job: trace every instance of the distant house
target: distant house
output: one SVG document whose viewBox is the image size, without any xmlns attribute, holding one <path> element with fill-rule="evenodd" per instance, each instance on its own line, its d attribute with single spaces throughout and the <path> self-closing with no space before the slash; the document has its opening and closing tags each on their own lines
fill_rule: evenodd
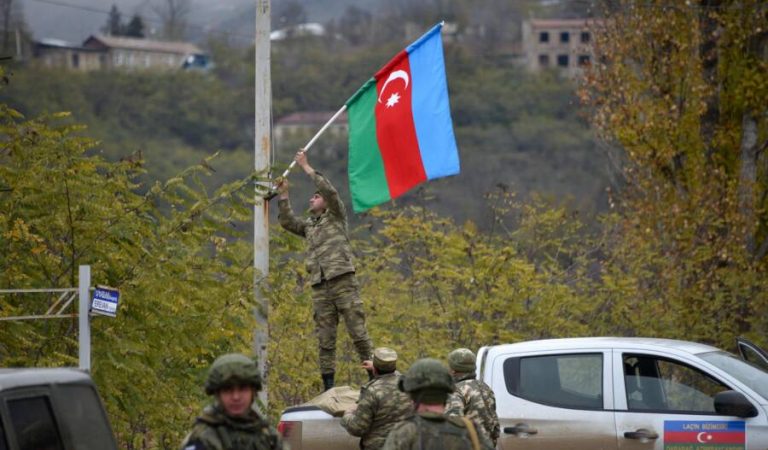
<svg viewBox="0 0 768 450">
<path fill-rule="evenodd" d="M 336 111 L 304 111 L 302 112 L 296 112 L 277 120 L 273 129 L 274 138 L 278 140 L 293 136 L 300 136 L 313 135 L 332 118 Z M 347 114 L 345 110 L 328 128 L 325 133 L 333 134 L 339 136 L 345 136 L 348 132 L 348 125 Z"/>
<path fill-rule="evenodd" d="M 106 63 L 106 55 L 99 51 L 85 49 L 81 46 L 60 40 L 52 39 L 44 39 L 34 43 L 33 48 L 33 57 L 36 63 L 45 67 L 54 68 L 62 68 L 85 71 L 96 70 L 103 68 Z"/>
<path fill-rule="evenodd" d="M 62 41 L 44 40 L 37 42 L 35 48 L 35 58 L 41 64 L 48 67 L 57 67 L 83 71 L 116 69 L 117 70 L 170 70 L 188 67 L 200 67 L 200 61 L 209 61 L 202 50 L 193 44 L 184 42 L 169 42 L 135 38 L 94 35 L 87 38 L 80 47 Z"/>
<path fill-rule="evenodd" d="M 593 55 L 592 44 L 593 38 L 592 34 L 593 26 L 596 22 L 592 19 L 553 19 L 543 20 L 531 19 L 523 22 L 522 31 L 523 52 L 525 56 L 525 65 L 528 70 L 535 72 L 545 68 L 554 67 L 558 68 L 571 77 L 578 75 L 583 67 L 592 63 Z"/>
</svg>

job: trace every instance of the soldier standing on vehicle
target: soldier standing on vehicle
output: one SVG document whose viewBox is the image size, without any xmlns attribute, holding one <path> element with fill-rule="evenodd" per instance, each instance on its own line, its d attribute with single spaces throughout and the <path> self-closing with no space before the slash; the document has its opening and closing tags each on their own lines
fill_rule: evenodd
<svg viewBox="0 0 768 450">
<path fill-rule="evenodd" d="M 289 231 L 306 238 L 307 242 L 306 262 L 311 284 L 316 331 L 319 343 L 319 363 L 324 390 L 334 387 L 336 340 L 339 317 L 343 318 L 361 361 L 371 377 L 370 362 L 373 346 L 367 331 L 363 306 L 353 263 L 353 255 L 348 237 L 346 209 L 337 192 L 329 180 L 310 166 L 304 151 L 298 151 L 294 160 L 315 183 L 317 190 L 309 201 L 310 218 L 302 219 L 295 216 L 290 205 L 287 179 L 282 180 L 278 185 L 279 197 L 279 221 L 282 227 Z"/>
<path fill-rule="evenodd" d="M 446 415 L 464 416 L 481 426 L 495 446 L 500 434 L 500 426 L 496 410 L 495 396 L 491 388 L 482 381 L 476 379 L 476 356 L 470 349 L 460 348 L 449 353 L 448 360 L 452 376 L 455 382 L 455 390 L 448 398 L 446 405 Z"/>
<path fill-rule="evenodd" d="M 373 372 L 376 377 L 362 387 L 360 395 L 356 408 L 345 412 L 341 420 L 341 424 L 351 435 L 361 437 L 360 447 L 365 450 L 378 450 L 382 448 L 389 432 L 397 423 L 413 414 L 413 409 L 408 395 L 400 391 L 397 386 L 399 374 L 396 370 L 397 354 L 393 349 L 381 347 L 374 350 L 373 355 Z"/>
<path fill-rule="evenodd" d="M 214 396 L 214 403 L 205 408 L 201 416 L 196 419 L 193 429 L 181 446 L 181 450 L 264 450 L 283 449 L 282 443 L 277 433 L 268 423 L 252 406 L 258 392 L 262 387 L 261 376 L 257 365 L 253 360 L 242 354 L 226 354 L 216 359 L 210 368 L 205 385 L 206 394 Z"/>
<path fill-rule="evenodd" d="M 438 360 L 426 358 L 415 362 L 398 383 L 399 390 L 409 393 L 415 408 L 416 414 L 396 425 L 386 439 L 383 450 L 490 450 L 494 447 L 484 432 L 478 433 L 475 424 L 465 417 L 449 416 L 445 415 L 445 402 L 448 396 L 454 389 L 454 382 L 447 368 Z"/>
</svg>

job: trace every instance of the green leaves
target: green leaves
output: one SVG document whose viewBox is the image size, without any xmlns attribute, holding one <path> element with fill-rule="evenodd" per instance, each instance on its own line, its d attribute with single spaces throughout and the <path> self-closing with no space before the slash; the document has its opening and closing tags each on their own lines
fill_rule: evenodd
<svg viewBox="0 0 768 450">
<path fill-rule="evenodd" d="M 92 321 L 92 351 L 93 373 L 121 443 L 144 441 L 144 448 L 158 448 L 153 436 L 163 436 L 164 445 L 176 446 L 202 403 L 201 375 L 215 357 L 227 351 L 249 351 L 251 337 L 255 326 L 250 245 L 240 240 L 230 224 L 250 220 L 250 209 L 240 192 L 251 186 L 250 178 L 220 187 L 212 196 L 198 180 L 207 169 L 201 166 L 191 167 L 165 183 L 158 183 L 144 195 L 135 192 L 143 169 L 134 161 L 109 163 L 91 154 L 95 141 L 77 135 L 78 127 L 61 123 L 67 113 L 27 121 L 7 108 L 0 109 L 0 132 L 5 145 L 0 152 L 0 180 L 11 189 L 0 194 L 0 285 L 4 288 L 76 287 L 78 265 L 91 264 L 93 284 L 106 284 L 122 291 L 117 318 L 94 317 Z M 7 365 L 44 366 L 77 366 L 77 320 L 57 320 L 15 323 L 0 328 L 0 359 Z M 28 314 L 34 303 L 43 306 L 51 300 L 40 295 L 0 297 L 0 313 L 4 316 Z"/>
</svg>

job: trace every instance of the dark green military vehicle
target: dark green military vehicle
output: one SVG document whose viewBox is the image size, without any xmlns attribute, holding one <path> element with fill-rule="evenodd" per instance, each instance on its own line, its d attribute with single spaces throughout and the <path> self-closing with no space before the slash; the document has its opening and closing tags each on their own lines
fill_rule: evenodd
<svg viewBox="0 0 768 450">
<path fill-rule="evenodd" d="M 0 368 L 0 450 L 117 450 L 117 445 L 106 414 L 93 382 L 87 373 L 74 369 L 4 369 Z"/>
</svg>

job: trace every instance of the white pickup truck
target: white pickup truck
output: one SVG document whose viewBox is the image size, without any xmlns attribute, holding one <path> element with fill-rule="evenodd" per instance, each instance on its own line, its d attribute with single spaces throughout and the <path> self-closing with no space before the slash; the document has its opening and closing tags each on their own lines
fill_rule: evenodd
<svg viewBox="0 0 768 450">
<path fill-rule="evenodd" d="M 665 339 L 596 337 L 531 341 L 485 347 L 477 351 L 478 376 L 494 390 L 502 433 L 497 448 L 508 450 L 713 450 L 766 450 L 768 446 L 768 355 L 748 341 L 739 340 L 738 346 L 741 358 L 711 346 L 690 342 Z M 335 418 L 316 407 L 304 406 L 285 409 L 279 427 L 293 450 L 338 449 L 358 449 L 358 439 L 348 435 Z"/>
</svg>

